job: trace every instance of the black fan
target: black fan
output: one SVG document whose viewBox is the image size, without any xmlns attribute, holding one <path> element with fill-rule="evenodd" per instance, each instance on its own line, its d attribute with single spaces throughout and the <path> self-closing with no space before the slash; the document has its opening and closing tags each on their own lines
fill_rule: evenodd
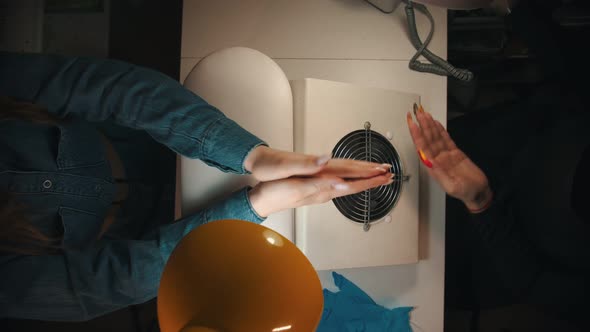
<svg viewBox="0 0 590 332">
<path fill-rule="evenodd" d="M 391 172 L 395 174 L 397 179 L 404 179 L 402 165 L 399 155 L 396 150 L 386 137 L 370 129 L 370 124 L 366 122 L 364 130 L 357 130 L 350 133 L 343 137 L 336 145 L 333 150 L 333 157 L 369 161 L 379 163 L 386 163 L 392 165 Z M 394 181 L 392 184 L 375 188 L 356 194 L 335 198 L 333 201 L 338 210 L 346 217 L 351 220 L 365 225 L 365 230 L 368 230 L 370 222 L 378 220 L 386 216 L 393 208 L 399 199 L 403 183 L 403 181 Z"/>
</svg>

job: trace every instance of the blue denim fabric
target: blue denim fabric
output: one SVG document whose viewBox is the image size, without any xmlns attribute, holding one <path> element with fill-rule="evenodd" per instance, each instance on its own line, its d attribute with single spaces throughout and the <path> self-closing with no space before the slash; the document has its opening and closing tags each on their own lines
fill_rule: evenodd
<svg viewBox="0 0 590 332">
<path fill-rule="evenodd" d="M 325 289 L 323 290 L 324 300 L 324 305 L 322 317 L 316 332 L 377 332 L 384 331 L 391 332 L 412 332 L 410 321 L 410 312 L 414 309 L 411 307 L 401 307 L 389 309 L 377 304 L 372 298 L 361 289 L 343 276 L 335 272 L 331 272 L 335 284 L 340 290 L 335 293 Z"/>
<path fill-rule="evenodd" d="M 264 143 L 175 81 L 157 72 L 117 61 L 42 55 L 0 53 L 0 95 L 44 105 L 50 113 L 64 119 L 56 125 L 10 120 L 0 122 L 0 192 L 8 192 L 25 205 L 31 223 L 48 234 L 63 236 L 63 250 L 62 254 L 37 256 L 15 255 L 0 255 L 0 317 L 22 318 L 46 320 L 87 320 L 132 304 L 144 302 L 156 296 L 161 273 L 170 254 L 182 237 L 199 225 L 218 219 L 235 218 L 259 223 L 264 221 L 253 211 L 245 188 L 235 193 L 227 199 L 176 222 L 143 229 L 138 235 L 124 236 L 127 227 L 138 227 L 136 220 L 96 240 L 99 231 L 116 190 L 98 131 L 92 123 L 111 121 L 118 125 L 147 132 L 152 138 L 178 153 L 201 160 L 224 171 L 244 174 L 243 161 L 252 148 Z M 130 209 L 142 210 L 142 199 L 132 193 Z"/>
</svg>

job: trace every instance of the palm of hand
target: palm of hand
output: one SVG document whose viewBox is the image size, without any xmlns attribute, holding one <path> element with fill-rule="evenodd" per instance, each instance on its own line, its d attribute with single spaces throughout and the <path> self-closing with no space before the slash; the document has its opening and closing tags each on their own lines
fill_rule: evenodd
<svg viewBox="0 0 590 332">
<path fill-rule="evenodd" d="M 441 187 L 451 196 L 464 201 L 469 200 L 473 200 L 481 189 L 487 187 L 487 180 L 485 175 L 462 151 L 455 147 L 452 149 L 445 149 L 436 152 L 433 157 L 434 163 L 438 167 L 428 169 L 429 174 L 440 183 Z"/>
<path fill-rule="evenodd" d="M 246 163 L 246 167 L 258 181 L 266 182 L 271 181 L 285 179 L 295 176 L 301 177 L 324 176 L 334 176 L 343 179 L 366 179 L 377 176 L 382 175 L 388 171 L 391 165 L 384 165 L 370 162 L 347 159 L 330 159 L 330 155 L 318 156 L 276 150 L 268 147 L 262 146 L 252 152 L 251 160 Z"/>
<path fill-rule="evenodd" d="M 323 203 L 333 198 L 353 194 L 382 185 L 389 185 L 392 180 L 392 175 L 389 171 L 390 165 L 386 165 L 349 159 L 330 159 L 328 155 L 323 157 L 276 150 L 261 145 L 249 154 L 244 165 L 260 183 L 250 191 L 250 201 L 255 211 L 261 216 L 265 217 L 272 213 L 288 208 L 293 208 L 305 205 Z"/>
<path fill-rule="evenodd" d="M 407 118 L 408 126 L 414 142 L 418 150 L 422 150 L 426 156 L 432 163 L 433 167 L 428 169 L 429 174 L 438 182 L 446 193 L 465 202 L 469 202 L 474 200 L 478 194 L 488 186 L 488 182 L 487 178 L 480 168 L 473 163 L 455 144 L 440 122 L 434 120 L 430 114 L 422 110 L 415 113 L 420 126 L 416 125 L 413 120 L 409 112 Z"/>
<path fill-rule="evenodd" d="M 277 150 L 264 146 L 260 146 L 251 153 L 246 161 L 245 166 L 258 181 L 270 181 L 288 178 L 295 175 L 311 175 L 320 171 L 328 160 L 330 156 L 319 157 Z"/>
</svg>

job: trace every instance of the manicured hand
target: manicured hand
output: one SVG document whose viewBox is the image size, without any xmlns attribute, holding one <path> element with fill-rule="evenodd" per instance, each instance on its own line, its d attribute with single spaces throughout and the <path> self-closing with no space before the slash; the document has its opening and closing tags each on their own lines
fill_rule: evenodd
<svg viewBox="0 0 590 332">
<path fill-rule="evenodd" d="M 427 170 L 429 175 L 436 180 L 447 194 L 464 202 L 468 209 L 472 211 L 479 211 L 490 202 L 492 193 L 489 187 L 487 178 L 480 168 L 471 161 L 456 145 L 440 122 L 433 119 L 431 115 L 420 106 L 415 113 L 418 124 L 414 122 L 410 112 L 407 113 L 407 122 L 412 138 L 417 150 L 423 152 L 425 159 L 424 164 L 428 166 Z"/>
<path fill-rule="evenodd" d="M 334 198 L 357 193 L 369 189 L 383 185 L 389 185 L 392 181 L 392 173 L 386 172 L 372 177 L 348 180 L 342 178 L 334 175 L 325 174 L 321 174 L 305 177 L 293 177 L 265 182 L 261 182 L 249 192 L 250 201 L 255 211 L 262 217 L 266 217 L 272 213 L 286 209 L 309 205 L 324 203 Z"/>
<path fill-rule="evenodd" d="M 294 176 L 329 175 L 345 179 L 367 178 L 383 174 L 389 171 L 391 165 L 379 164 L 370 162 L 347 159 L 331 159 L 330 155 L 318 156 L 282 151 L 270 148 L 266 146 L 259 146 L 252 151 L 247 157 L 244 163 L 244 167 L 259 181 L 269 181 L 288 178 Z"/>
</svg>

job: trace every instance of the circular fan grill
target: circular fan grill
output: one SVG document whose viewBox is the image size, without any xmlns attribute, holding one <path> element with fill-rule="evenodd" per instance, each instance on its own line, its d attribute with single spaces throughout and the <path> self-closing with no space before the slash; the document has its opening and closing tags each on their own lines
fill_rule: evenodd
<svg viewBox="0 0 590 332">
<path fill-rule="evenodd" d="M 336 145 L 333 150 L 333 158 L 340 158 L 371 161 L 371 162 L 392 164 L 391 172 L 399 179 L 403 178 L 402 164 L 399 155 L 391 143 L 382 135 L 374 131 L 370 130 L 370 124 L 365 124 L 366 129 L 353 131 L 342 138 Z M 338 210 L 346 217 L 352 221 L 365 224 L 365 230 L 368 230 L 369 223 L 380 219 L 386 216 L 392 209 L 399 199 L 402 187 L 403 181 L 395 181 L 391 184 L 386 186 L 381 186 L 356 194 L 335 198 L 334 197 L 333 201 Z"/>
</svg>

